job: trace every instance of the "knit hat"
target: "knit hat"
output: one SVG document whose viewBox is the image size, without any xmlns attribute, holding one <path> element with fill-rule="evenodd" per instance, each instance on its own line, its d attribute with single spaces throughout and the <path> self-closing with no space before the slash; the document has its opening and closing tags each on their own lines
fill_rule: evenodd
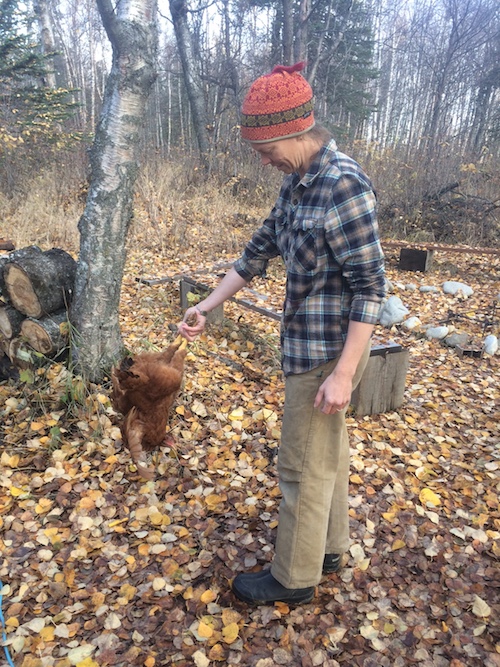
<svg viewBox="0 0 500 667">
<path fill-rule="evenodd" d="M 241 137 L 245 140 L 257 143 L 263 143 L 291 137 L 303 134 L 314 126 L 313 95 L 311 87 L 305 78 L 299 73 L 304 67 L 304 62 L 299 62 L 292 66 L 275 66 L 271 73 L 258 78 L 252 85 L 243 102 L 241 117 Z"/>
</svg>

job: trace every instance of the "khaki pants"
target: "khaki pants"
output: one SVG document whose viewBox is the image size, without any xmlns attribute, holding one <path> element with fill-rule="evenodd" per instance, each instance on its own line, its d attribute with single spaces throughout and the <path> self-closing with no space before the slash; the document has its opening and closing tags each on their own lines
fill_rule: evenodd
<svg viewBox="0 0 500 667">
<path fill-rule="evenodd" d="M 278 469 L 282 499 L 279 512 L 279 522 L 275 554 L 271 570 L 272 575 L 286 588 L 300 588 L 314 586 L 320 581 L 325 553 L 344 553 L 349 547 L 348 491 L 349 479 L 349 447 L 345 415 L 346 410 L 327 416 L 313 405 L 319 387 L 335 367 L 337 360 L 333 360 L 307 373 L 287 376 L 285 386 L 285 401 L 281 442 L 278 457 Z M 370 351 L 368 346 L 358 366 L 353 382 L 353 388 L 358 384 L 368 360 Z"/>
</svg>

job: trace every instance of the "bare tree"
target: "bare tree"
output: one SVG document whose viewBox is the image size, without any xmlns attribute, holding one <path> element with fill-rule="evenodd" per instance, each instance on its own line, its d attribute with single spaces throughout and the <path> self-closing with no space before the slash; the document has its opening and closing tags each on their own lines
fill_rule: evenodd
<svg viewBox="0 0 500 667">
<path fill-rule="evenodd" d="M 208 166 L 209 145 L 208 124 L 204 89 L 199 60 L 197 56 L 193 38 L 188 23 L 188 11 L 187 0 L 169 0 L 170 10 L 183 72 L 184 81 L 189 101 L 194 129 L 196 136 L 201 159 L 204 166 Z"/>
<path fill-rule="evenodd" d="M 100 13 L 113 50 L 113 60 L 105 91 L 103 106 L 91 154 L 92 175 L 85 210 L 79 222 L 80 238 L 80 250 L 73 303 L 69 317 L 76 331 L 74 349 L 78 368 L 91 380 L 98 380 L 122 352 L 122 343 L 118 316 L 121 286 L 126 256 L 125 243 L 132 216 L 133 191 L 138 169 L 136 153 L 148 95 L 156 76 L 156 0 L 122 0 L 115 6 L 112 0 L 97 0 Z"/>
</svg>

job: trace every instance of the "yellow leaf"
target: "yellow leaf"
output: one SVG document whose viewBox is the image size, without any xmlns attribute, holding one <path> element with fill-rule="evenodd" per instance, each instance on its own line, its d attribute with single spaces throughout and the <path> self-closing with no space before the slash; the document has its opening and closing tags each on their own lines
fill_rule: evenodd
<svg viewBox="0 0 500 667">
<path fill-rule="evenodd" d="M 201 595 L 200 599 L 202 603 L 207 604 L 214 601 L 217 597 L 217 593 L 209 589 L 208 589 Z"/>
<path fill-rule="evenodd" d="M 35 505 L 35 510 L 37 514 L 41 514 L 45 513 L 49 511 L 53 504 L 53 501 L 47 498 L 40 498 L 40 499 L 36 506 Z"/>
<path fill-rule="evenodd" d="M 363 480 L 361 478 L 358 474 L 354 474 L 350 476 L 350 481 L 354 484 L 359 484 L 359 485 L 363 484 Z"/>
<path fill-rule="evenodd" d="M 40 631 L 40 635 L 44 641 L 49 642 L 54 641 L 55 636 L 54 634 L 54 630 L 55 630 L 54 626 L 46 626 Z"/>
<path fill-rule="evenodd" d="M 395 551 L 405 547 L 407 545 L 406 544 L 403 540 L 399 539 L 396 539 L 393 543 L 391 549 L 393 551 Z"/>
<path fill-rule="evenodd" d="M 34 431 L 38 431 L 44 428 L 45 425 L 43 423 L 39 422 L 31 422 L 30 427 L 30 429 Z"/>
<path fill-rule="evenodd" d="M 185 412 L 185 410 L 184 406 L 180 405 L 181 406 L 177 406 L 175 410 L 178 415 L 184 416 Z"/>
<path fill-rule="evenodd" d="M 120 594 L 124 597 L 129 601 L 133 598 L 137 590 L 137 588 L 127 583 L 123 585 L 120 589 Z"/>
<path fill-rule="evenodd" d="M 237 623 L 241 618 L 241 614 L 235 610 L 230 608 L 224 608 L 222 611 L 222 621 L 224 626 L 228 626 L 232 624 Z"/>
<path fill-rule="evenodd" d="M 90 657 L 86 657 L 83 661 L 77 663 L 75 667 L 99 667 L 99 664 Z"/>
<path fill-rule="evenodd" d="M 242 407 L 241 406 L 233 410 L 229 415 L 229 419 L 233 421 L 237 420 L 241 420 L 244 415 L 244 412 Z"/>
<path fill-rule="evenodd" d="M 140 556 L 145 556 L 149 555 L 150 548 L 149 544 L 143 544 L 145 543 L 138 545 L 138 552 Z"/>
<path fill-rule="evenodd" d="M 204 638 L 210 638 L 213 634 L 214 630 L 211 626 L 207 624 L 202 621 L 200 621 L 197 630 L 197 634 L 200 636 Z"/>
<path fill-rule="evenodd" d="M 239 627 L 237 623 L 231 623 L 222 629 L 222 636 L 223 640 L 226 644 L 230 644 L 234 642 L 238 637 L 239 631 Z"/>
<path fill-rule="evenodd" d="M 6 627 L 10 627 L 15 628 L 19 627 L 19 620 L 15 617 L 11 617 L 7 619 L 6 619 L 5 623 Z"/>
<path fill-rule="evenodd" d="M 20 488 L 12 486 L 9 490 L 11 496 L 15 497 L 19 497 L 26 494 L 27 492 L 24 490 Z"/>
<path fill-rule="evenodd" d="M 209 494 L 205 499 L 206 505 L 207 505 L 209 509 L 213 510 L 219 506 L 220 504 L 224 502 L 225 498 L 222 496 L 215 494 Z"/>
<path fill-rule="evenodd" d="M 434 506 L 441 505 L 441 500 L 439 496 L 429 488 L 425 488 L 420 491 L 419 498 L 422 504 L 430 503 Z"/>
<path fill-rule="evenodd" d="M 154 667 L 154 666 L 156 662 L 154 657 L 150 656 L 144 661 L 144 666 L 147 667 Z"/>
</svg>

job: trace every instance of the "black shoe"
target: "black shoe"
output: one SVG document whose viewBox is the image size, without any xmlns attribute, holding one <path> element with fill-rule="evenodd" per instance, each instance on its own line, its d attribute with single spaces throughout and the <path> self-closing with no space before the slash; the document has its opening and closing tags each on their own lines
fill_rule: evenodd
<svg viewBox="0 0 500 667">
<path fill-rule="evenodd" d="M 261 605 L 271 604 L 277 601 L 294 604 L 310 602 L 314 595 L 315 587 L 311 587 L 295 589 L 288 589 L 281 585 L 272 575 L 269 570 L 263 572 L 245 573 L 239 574 L 234 580 L 232 584 L 232 589 L 235 595 L 241 600 L 250 604 Z"/>
<path fill-rule="evenodd" d="M 326 574 L 337 572 L 340 568 L 342 563 L 342 554 L 326 554 L 324 558 L 323 566 L 322 571 Z"/>
</svg>

